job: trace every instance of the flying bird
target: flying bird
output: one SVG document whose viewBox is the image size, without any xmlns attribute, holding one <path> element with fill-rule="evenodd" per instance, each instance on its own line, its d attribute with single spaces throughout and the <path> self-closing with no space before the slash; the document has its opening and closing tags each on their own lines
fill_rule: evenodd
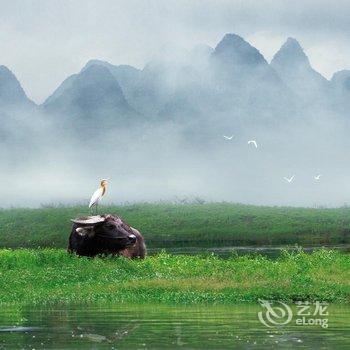
<svg viewBox="0 0 350 350">
<path fill-rule="evenodd" d="M 254 148 L 258 148 L 257 143 L 255 140 L 250 140 L 249 139 L 248 144 L 252 144 L 256 147 Z"/>
<path fill-rule="evenodd" d="M 98 205 L 101 199 L 104 195 L 105 194 L 108 183 L 106 179 L 102 180 L 101 179 L 100 186 L 93 194 L 90 200 L 89 204 L 89 208 L 93 211 L 93 207 L 95 207 L 96 211 L 96 215 L 97 213 L 97 211 Z"/>
<path fill-rule="evenodd" d="M 234 135 L 229 136 L 223 135 L 223 137 L 227 140 L 232 140 L 232 139 Z"/>
<path fill-rule="evenodd" d="M 314 176 L 314 178 L 316 181 L 320 180 L 320 179 L 322 175 L 320 174 L 316 176 Z"/>
<path fill-rule="evenodd" d="M 295 176 L 295 175 L 291 176 L 290 178 L 284 177 L 285 180 L 290 183 L 292 182 Z"/>
</svg>

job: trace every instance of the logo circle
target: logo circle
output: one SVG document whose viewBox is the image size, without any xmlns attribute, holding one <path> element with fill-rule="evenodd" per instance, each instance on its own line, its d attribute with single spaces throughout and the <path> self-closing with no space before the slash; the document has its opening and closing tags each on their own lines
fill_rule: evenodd
<svg viewBox="0 0 350 350">
<path fill-rule="evenodd" d="M 266 310 L 262 311 L 259 311 L 258 314 L 259 321 L 267 327 L 272 328 L 270 327 L 286 325 L 291 322 L 293 316 L 292 309 L 286 304 L 280 301 L 272 302 L 265 300 L 259 299 L 259 304 Z M 279 305 L 274 305 L 277 303 Z"/>
</svg>

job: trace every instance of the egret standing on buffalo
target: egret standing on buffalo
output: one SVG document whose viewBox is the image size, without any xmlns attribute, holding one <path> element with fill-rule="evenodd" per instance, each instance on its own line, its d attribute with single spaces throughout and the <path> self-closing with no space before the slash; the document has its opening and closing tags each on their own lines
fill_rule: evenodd
<svg viewBox="0 0 350 350">
<path fill-rule="evenodd" d="M 97 211 L 98 205 L 100 201 L 104 194 L 105 194 L 108 183 L 107 180 L 102 180 L 100 183 L 100 187 L 94 192 L 90 200 L 89 206 L 90 207 L 92 212 L 94 210 L 91 208 L 95 206 L 96 210 L 96 215 L 97 213 Z"/>
</svg>

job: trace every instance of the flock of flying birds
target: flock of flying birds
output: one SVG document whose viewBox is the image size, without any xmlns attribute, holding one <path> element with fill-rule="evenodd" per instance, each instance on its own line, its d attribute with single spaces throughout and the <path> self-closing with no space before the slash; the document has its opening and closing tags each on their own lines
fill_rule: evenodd
<svg viewBox="0 0 350 350">
<path fill-rule="evenodd" d="M 289 177 L 283 177 L 284 180 L 289 183 L 293 182 L 295 175 L 292 175 L 292 176 L 288 178 Z M 258 144 L 257 144 L 256 140 L 249 140 L 248 143 L 248 145 L 252 145 L 256 148 L 258 148 Z M 223 138 L 227 140 L 232 140 L 234 136 L 234 135 L 229 136 L 223 135 Z M 317 174 L 319 175 L 314 176 L 314 180 L 317 181 L 319 181 L 321 178 L 322 174 Z"/>
<path fill-rule="evenodd" d="M 91 213 L 93 213 L 93 211 L 94 207 L 97 215 L 98 205 L 105 193 L 107 188 L 108 182 L 106 179 L 102 179 L 100 183 L 100 187 L 94 192 L 90 200 L 89 205 L 90 210 L 91 208 Z M 252 145 L 256 148 L 258 148 L 258 144 L 257 144 L 256 140 L 249 140 L 247 145 Z M 289 183 L 290 183 L 294 180 L 295 176 L 295 175 L 290 176 L 292 177 L 284 177 L 283 179 Z M 223 135 L 224 139 L 228 140 L 232 140 L 234 136 L 234 135 L 229 136 Z M 322 175 L 320 174 L 316 176 L 314 176 L 314 180 L 319 181 Z"/>
</svg>

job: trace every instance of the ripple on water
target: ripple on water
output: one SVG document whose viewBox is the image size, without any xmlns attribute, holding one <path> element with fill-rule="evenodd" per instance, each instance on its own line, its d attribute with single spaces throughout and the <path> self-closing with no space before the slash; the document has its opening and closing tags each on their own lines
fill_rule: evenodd
<svg viewBox="0 0 350 350">
<path fill-rule="evenodd" d="M 164 349 L 179 348 L 204 349 L 249 348 L 269 349 L 278 347 L 285 348 L 303 347 L 308 348 L 332 348 L 337 349 L 350 348 L 350 307 L 345 305 L 329 305 L 329 329 L 312 326 L 299 326 L 292 324 L 274 329 L 268 328 L 260 323 L 257 316 L 260 306 L 253 304 L 227 306 L 173 306 L 151 305 L 95 305 L 87 306 L 27 307 L 6 312 L 0 316 L 1 348 L 8 349 L 114 349 L 131 349 L 135 348 Z M 9 326 L 11 320 L 16 326 Z"/>
</svg>

